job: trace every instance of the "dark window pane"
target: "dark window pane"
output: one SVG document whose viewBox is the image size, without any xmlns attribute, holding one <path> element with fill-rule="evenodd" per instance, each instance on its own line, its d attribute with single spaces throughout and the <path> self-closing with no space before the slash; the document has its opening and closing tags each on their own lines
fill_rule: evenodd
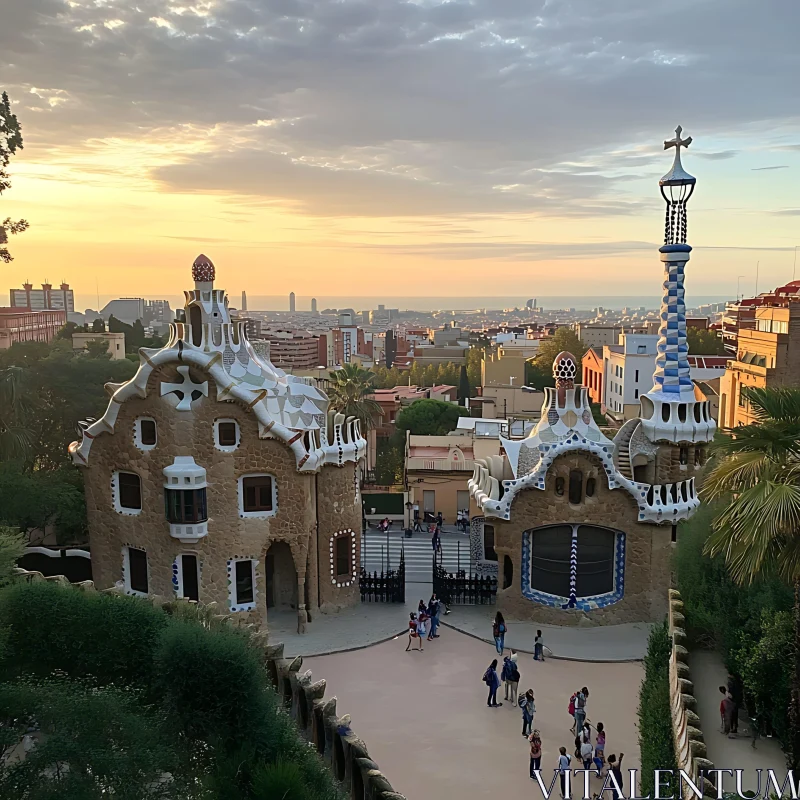
<svg viewBox="0 0 800 800">
<path fill-rule="evenodd" d="M 563 496 L 564 492 L 564 486 L 565 482 L 563 477 L 557 477 L 555 481 L 555 494 L 559 496 Z"/>
<path fill-rule="evenodd" d="M 144 593 L 148 593 L 147 557 L 145 551 L 136 548 L 128 547 L 128 554 L 129 580 L 130 589 Z"/>
<path fill-rule="evenodd" d="M 576 597 L 590 597 L 611 592 L 614 588 L 614 560 L 616 535 L 614 531 L 598 527 L 580 525 L 578 531 Z"/>
<path fill-rule="evenodd" d="M 351 537 L 347 535 L 337 537 L 335 541 L 335 567 L 337 577 L 348 576 L 352 573 L 350 565 L 351 557 Z"/>
<path fill-rule="evenodd" d="M 503 565 L 503 589 L 509 588 L 513 582 L 513 563 L 508 555 L 505 555 Z"/>
<path fill-rule="evenodd" d="M 569 502 L 573 504 L 581 504 L 583 497 L 583 473 L 579 470 L 571 470 L 569 476 Z"/>
<path fill-rule="evenodd" d="M 589 497 L 595 496 L 594 495 L 596 487 L 596 479 L 592 477 L 587 479 L 586 486 L 586 496 Z"/>
<path fill-rule="evenodd" d="M 272 495 L 272 478 L 268 476 L 251 476 L 242 479 L 244 512 L 263 511 L 271 511 L 273 508 Z"/>
<path fill-rule="evenodd" d="M 570 558 L 572 539 L 572 527 L 568 525 L 546 527 L 532 531 L 531 588 L 535 590 L 563 597 L 569 597 Z"/>
<path fill-rule="evenodd" d="M 235 561 L 236 599 L 236 604 L 240 605 L 254 602 L 253 570 L 253 561 Z"/>
<path fill-rule="evenodd" d="M 218 422 L 218 442 L 220 446 L 232 446 L 236 445 L 236 423 L 232 422 Z"/>
<path fill-rule="evenodd" d="M 199 586 L 197 556 L 189 554 L 181 555 L 182 587 L 183 596 L 195 601 L 199 600 Z"/>
<path fill-rule="evenodd" d="M 141 494 L 141 482 L 140 478 L 137 474 L 125 472 L 118 472 L 119 503 L 121 507 L 131 509 L 142 509 Z"/>
<path fill-rule="evenodd" d="M 495 531 L 493 526 L 484 524 L 483 540 L 484 542 L 484 556 L 485 560 L 494 561 L 498 560 L 495 548 Z"/>
<path fill-rule="evenodd" d="M 140 422 L 140 437 L 142 445 L 156 445 L 156 424 L 154 420 L 142 419 Z"/>
<path fill-rule="evenodd" d="M 206 488 L 192 490 L 188 489 L 165 489 L 165 511 L 167 519 L 170 523 L 177 524 L 201 522 L 207 520 L 206 507 Z"/>
<path fill-rule="evenodd" d="M 679 454 L 680 465 L 686 465 L 688 462 L 688 447 L 680 447 Z"/>
</svg>

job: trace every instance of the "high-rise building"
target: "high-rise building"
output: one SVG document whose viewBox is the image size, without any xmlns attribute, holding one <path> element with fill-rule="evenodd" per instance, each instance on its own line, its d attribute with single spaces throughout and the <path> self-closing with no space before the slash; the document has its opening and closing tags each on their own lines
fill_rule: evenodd
<svg viewBox="0 0 800 800">
<path fill-rule="evenodd" d="M 289 295 L 289 311 L 293 314 L 296 310 L 296 302 L 295 293 L 291 292 Z"/>
<path fill-rule="evenodd" d="M 247 299 L 246 292 L 244 289 L 241 294 L 241 306 L 240 310 L 243 311 L 247 311 Z"/>
<path fill-rule="evenodd" d="M 316 298 L 312 298 L 311 301 L 311 309 L 312 313 L 316 313 L 317 311 L 317 302 Z"/>
<path fill-rule="evenodd" d="M 10 304 L 12 308 L 27 308 L 35 311 L 42 310 L 63 310 L 68 313 L 74 311 L 74 293 L 67 283 L 61 283 L 58 289 L 53 289 L 51 284 L 43 283 L 41 289 L 33 289 L 33 285 L 25 282 L 22 289 L 10 289 Z"/>
</svg>

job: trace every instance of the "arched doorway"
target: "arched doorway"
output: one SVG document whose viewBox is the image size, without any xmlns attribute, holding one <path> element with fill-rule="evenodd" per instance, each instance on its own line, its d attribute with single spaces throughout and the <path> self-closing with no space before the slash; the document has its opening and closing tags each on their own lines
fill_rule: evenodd
<svg viewBox="0 0 800 800">
<path fill-rule="evenodd" d="M 298 605 L 297 590 L 297 575 L 290 547 L 286 542 L 280 541 L 273 543 L 268 549 L 265 560 L 266 590 L 266 604 L 268 609 L 272 608 L 285 610 L 296 609 Z"/>
</svg>

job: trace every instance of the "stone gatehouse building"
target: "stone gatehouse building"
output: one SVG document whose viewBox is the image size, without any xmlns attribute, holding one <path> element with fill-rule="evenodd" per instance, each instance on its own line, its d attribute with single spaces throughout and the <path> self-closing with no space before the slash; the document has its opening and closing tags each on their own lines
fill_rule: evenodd
<svg viewBox="0 0 800 800">
<path fill-rule="evenodd" d="M 335 611 L 359 601 L 361 514 L 359 463 L 367 447 L 357 420 L 329 412 L 326 395 L 301 379 L 288 375 L 254 352 L 242 323 L 231 323 L 225 291 L 214 288 L 214 265 L 202 254 L 193 264 L 194 289 L 186 292 L 186 303 L 163 349 L 141 349 L 139 369 L 128 383 L 107 386 L 111 399 L 101 420 L 81 422 L 82 438 L 69 446 L 73 462 L 84 470 L 93 574 L 98 587 L 119 585 L 130 595 L 184 596 L 218 604 L 220 610 L 266 626 L 272 609 L 296 612 L 300 632 L 319 612 Z"/>
<path fill-rule="evenodd" d="M 512 618 L 560 624 L 606 624 L 661 620 L 667 612 L 671 546 L 678 522 L 692 515 L 699 505 L 695 481 L 716 428 L 707 399 L 692 382 L 689 368 L 684 295 L 684 269 L 692 249 L 686 242 L 686 205 L 696 182 L 682 167 L 679 150 L 691 142 L 680 138 L 681 129 L 665 146 L 676 148 L 674 165 L 659 183 L 667 206 L 664 244 L 659 250 L 664 272 L 659 334 L 652 389 L 641 397 L 641 414 L 625 422 L 611 440 L 595 425 L 587 388 L 574 385 L 579 363 L 572 353 L 560 353 L 554 361 L 555 388 L 547 388 L 540 421 L 525 440 L 501 439 L 504 454 L 476 460 L 470 490 L 482 513 L 471 525 L 471 557 L 480 572 L 498 575 L 497 606 Z"/>
</svg>

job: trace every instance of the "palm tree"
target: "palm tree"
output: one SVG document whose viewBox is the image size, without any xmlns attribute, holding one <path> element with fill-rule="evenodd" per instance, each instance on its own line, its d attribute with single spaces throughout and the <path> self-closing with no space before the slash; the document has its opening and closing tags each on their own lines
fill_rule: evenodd
<svg viewBox="0 0 800 800">
<path fill-rule="evenodd" d="M 705 545 L 707 555 L 723 555 L 732 579 L 740 584 L 751 583 L 762 574 L 776 574 L 794 587 L 794 669 L 791 700 L 789 745 L 794 763 L 800 760 L 800 389 L 783 388 L 767 389 L 743 388 L 742 392 L 749 401 L 758 422 L 735 429 L 733 436 L 717 443 L 714 449 L 719 458 L 705 480 L 702 493 L 706 500 L 724 500 L 724 507 L 714 520 L 712 532 Z"/>
<path fill-rule="evenodd" d="M 363 432 L 375 427 L 376 419 L 382 416 L 381 406 L 369 396 L 374 390 L 373 382 L 376 375 L 371 371 L 354 364 L 346 364 L 340 369 L 329 373 L 330 383 L 328 394 L 331 409 L 342 413 L 347 417 L 353 416 L 360 420 Z"/>
<path fill-rule="evenodd" d="M 19 459 L 26 459 L 30 456 L 34 438 L 32 431 L 24 425 L 24 414 L 31 409 L 31 404 L 24 392 L 24 369 L 13 366 L 0 370 L 0 461 Z"/>
</svg>

